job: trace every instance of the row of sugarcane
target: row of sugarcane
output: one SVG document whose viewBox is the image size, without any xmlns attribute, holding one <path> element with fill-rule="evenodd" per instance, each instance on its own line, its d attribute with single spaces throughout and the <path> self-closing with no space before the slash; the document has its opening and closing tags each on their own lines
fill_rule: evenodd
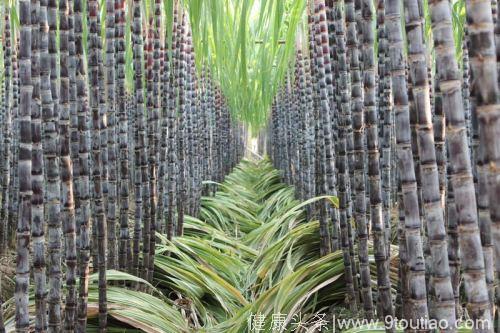
<svg viewBox="0 0 500 333">
<path fill-rule="evenodd" d="M 171 17 L 166 17 L 162 1 L 154 0 L 149 18 L 143 16 L 144 4 L 137 0 L 128 8 L 124 0 L 105 0 L 105 21 L 101 22 L 99 1 L 92 0 L 21 0 L 16 3 L 19 21 L 18 29 L 12 29 L 11 9 L 6 7 L 3 40 L 4 71 L 0 137 L 1 181 L 0 248 L 7 250 L 15 240 L 16 258 L 15 300 L 17 332 L 30 331 L 29 300 L 30 279 L 33 279 L 35 306 L 34 330 L 38 332 L 86 331 L 89 271 L 99 273 L 99 329 L 104 332 L 107 326 L 106 270 L 119 269 L 152 281 L 154 268 L 155 232 L 162 232 L 170 238 L 182 235 L 184 214 L 198 215 L 201 195 L 213 192 L 213 187 L 203 186 L 202 180 L 220 181 L 242 157 L 246 129 L 232 120 L 223 96 L 206 67 L 197 72 L 188 16 L 178 2 L 174 3 Z M 126 88 L 126 66 L 127 26 L 131 29 L 133 56 L 133 89 Z M 5 330 L 0 316 L 0 332 Z M 105 35 L 100 35 L 103 24 Z"/>
<path fill-rule="evenodd" d="M 326 201 L 308 209 L 309 217 L 320 219 L 321 254 L 339 250 L 343 252 L 348 303 L 353 311 L 362 307 L 365 318 L 383 318 L 396 315 L 417 324 L 420 317 L 446 321 L 453 332 L 456 318 L 462 317 L 461 285 L 468 314 L 477 324 L 476 331 L 491 332 L 500 297 L 494 294 L 500 275 L 500 114 L 497 57 L 500 53 L 500 24 L 496 16 L 496 3 L 489 0 L 465 1 L 466 17 L 463 47 L 460 59 L 456 55 L 452 6 L 447 0 L 429 0 L 428 4 L 418 0 L 309 0 L 308 5 L 308 32 L 299 39 L 294 65 L 275 100 L 268 128 L 268 151 L 287 183 L 294 184 L 301 200 L 324 194 L 339 196 L 338 210 Z M 397 220 L 397 242 L 399 246 L 399 286 L 391 286 L 389 276 L 391 223 Z M 376 263 L 376 295 L 372 293 L 369 260 L 369 243 Z M 424 15 L 427 10 L 432 34 L 427 38 Z M 390 296 L 393 287 L 398 289 L 397 299 Z"/>
</svg>

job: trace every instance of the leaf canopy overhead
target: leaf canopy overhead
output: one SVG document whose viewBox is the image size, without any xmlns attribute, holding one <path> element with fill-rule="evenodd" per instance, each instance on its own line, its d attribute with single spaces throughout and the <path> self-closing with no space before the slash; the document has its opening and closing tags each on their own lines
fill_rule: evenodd
<svg viewBox="0 0 500 333">
<path fill-rule="evenodd" d="M 294 55 L 296 35 L 303 20 L 306 4 L 306 0 L 184 0 L 188 10 L 196 53 L 198 68 L 208 66 L 219 84 L 233 114 L 240 120 L 249 123 L 254 130 L 265 125 L 270 108 L 278 89 L 286 74 Z"/>
<path fill-rule="evenodd" d="M 254 132 L 266 125 L 272 103 L 287 74 L 289 68 L 293 65 L 296 41 L 305 38 L 306 10 L 307 0 L 162 0 L 167 40 L 171 40 L 174 5 L 182 6 L 188 18 L 193 37 L 198 73 L 204 68 L 209 68 L 212 77 L 218 83 L 234 117 L 243 122 L 248 123 Z M 452 0 L 452 9 L 455 39 L 457 47 L 456 54 L 459 59 L 461 54 L 465 15 L 465 0 Z M 132 16 L 132 0 L 126 0 L 126 27 L 125 31 L 126 53 L 126 69 L 127 87 L 133 90 L 132 46 L 130 28 Z M 17 13 L 17 0 L 3 0 L 0 4 L 2 14 L 10 9 L 11 27 L 15 31 L 19 25 Z M 432 42 L 428 2 L 424 1 L 426 40 Z M 154 13 L 154 0 L 143 0 L 142 4 L 145 21 Z M 105 0 L 99 0 L 100 8 L 102 37 L 105 43 Z M 84 19 L 84 47 L 87 48 L 86 42 L 88 27 Z M 84 13 L 86 12 L 86 1 L 83 1 Z M 3 33 L 3 21 L 0 27 Z M 0 65 L 4 62 L 0 57 Z M 429 50 L 432 54 L 432 45 Z"/>
</svg>

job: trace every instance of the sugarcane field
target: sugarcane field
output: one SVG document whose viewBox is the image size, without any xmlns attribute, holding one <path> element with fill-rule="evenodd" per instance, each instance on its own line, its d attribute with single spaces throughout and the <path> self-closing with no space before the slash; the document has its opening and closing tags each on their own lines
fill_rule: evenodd
<svg viewBox="0 0 500 333">
<path fill-rule="evenodd" d="M 0 332 L 221 333 L 500 333 L 500 9 L 498 0 L 0 0 Z"/>
</svg>

